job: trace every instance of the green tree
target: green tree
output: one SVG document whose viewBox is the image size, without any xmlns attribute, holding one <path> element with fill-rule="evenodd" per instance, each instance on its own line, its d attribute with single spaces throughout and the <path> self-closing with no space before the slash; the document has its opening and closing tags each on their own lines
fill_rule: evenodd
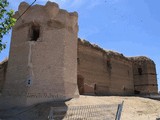
<svg viewBox="0 0 160 120">
<path fill-rule="evenodd" d="M 14 24 L 15 24 L 16 20 L 16 19 L 13 18 L 14 11 L 13 10 L 9 10 L 7 9 L 9 4 L 10 3 L 6 0 L 0 0 L 0 52 L 4 49 L 6 48 L 6 43 L 3 43 L 2 40 L 4 35 L 7 34 Z"/>
</svg>

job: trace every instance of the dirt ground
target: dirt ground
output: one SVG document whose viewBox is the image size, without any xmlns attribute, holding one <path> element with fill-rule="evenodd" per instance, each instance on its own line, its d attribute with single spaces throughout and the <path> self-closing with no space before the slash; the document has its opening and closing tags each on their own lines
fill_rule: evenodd
<svg viewBox="0 0 160 120">
<path fill-rule="evenodd" d="M 138 97 L 132 97 L 112 96 L 106 96 L 102 97 L 98 96 L 80 96 L 79 98 L 75 98 L 68 101 L 64 103 L 64 101 L 62 106 L 67 107 L 77 106 L 102 105 L 116 106 L 114 111 L 108 112 L 106 111 L 109 115 L 114 112 L 114 116 L 115 116 L 117 109 L 117 105 L 123 102 L 124 100 L 124 103 L 122 111 L 121 120 L 156 120 L 156 118 L 160 118 L 160 101 L 146 98 Z M 55 105 L 57 106 L 58 104 L 52 104 L 52 102 L 50 103 L 43 103 L 29 107 L 28 107 L 21 109 L 15 109 L 7 111 L 0 111 L 0 118 L 7 118 L 2 120 L 15 120 L 19 119 L 28 120 L 47 120 L 51 109 L 51 107 L 55 107 Z M 66 110 L 64 115 L 64 117 L 67 112 Z"/>
<path fill-rule="evenodd" d="M 121 120 L 156 120 L 156 118 L 160 118 L 160 101 L 150 99 L 146 98 L 138 97 L 129 97 L 111 96 L 104 97 L 94 96 L 80 96 L 80 98 L 76 98 L 71 100 L 67 102 L 66 103 L 67 106 L 76 106 L 89 105 L 106 104 L 117 104 L 122 103 L 123 100 L 124 102 L 123 109 L 122 111 Z"/>
</svg>

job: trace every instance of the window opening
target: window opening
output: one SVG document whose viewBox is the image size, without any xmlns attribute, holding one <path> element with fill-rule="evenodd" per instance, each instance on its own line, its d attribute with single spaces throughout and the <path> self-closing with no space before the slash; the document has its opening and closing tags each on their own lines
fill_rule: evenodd
<svg viewBox="0 0 160 120">
<path fill-rule="evenodd" d="M 30 41 L 37 41 L 38 37 L 39 39 L 40 33 L 40 26 L 38 25 L 33 25 L 31 28 L 31 37 Z"/>
<path fill-rule="evenodd" d="M 138 68 L 138 71 L 139 75 L 142 75 L 142 68 Z"/>
</svg>

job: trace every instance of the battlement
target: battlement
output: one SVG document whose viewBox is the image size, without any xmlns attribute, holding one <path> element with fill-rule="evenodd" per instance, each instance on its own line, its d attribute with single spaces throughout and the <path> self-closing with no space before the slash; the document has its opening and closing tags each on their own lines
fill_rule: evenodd
<svg viewBox="0 0 160 120">
<path fill-rule="evenodd" d="M 53 2 L 48 1 L 44 6 L 40 5 L 35 5 L 30 7 L 23 16 L 21 16 L 21 17 L 16 24 L 15 27 L 25 26 L 27 23 L 27 25 L 31 23 L 38 23 L 42 25 L 43 24 L 47 24 L 51 29 L 55 28 L 60 29 L 65 28 L 72 32 L 77 32 L 78 30 L 77 19 L 78 21 L 78 13 L 76 12 L 68 12 L 65 10 L 59 8 L 58 4 L 57 4 Z M 14 16 L 16 19 L 19 18 L 29 6 L 29 4 L 25 2 L 22 2 L 19 6 L 18 10 L 15 14 Z"/>
</svg>

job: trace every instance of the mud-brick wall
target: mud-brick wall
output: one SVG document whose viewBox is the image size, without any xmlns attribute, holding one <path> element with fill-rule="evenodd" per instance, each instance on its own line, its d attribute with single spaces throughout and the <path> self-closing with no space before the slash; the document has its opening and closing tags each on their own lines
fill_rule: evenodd
<svg viewBox="0 0 160 120">
<path fill-rule="evenodd" d="M 158 88 L 157 81 L 156 72 L 155 63 L 151 60 L 148 58 L 144 57 L 140 56 L 142 57 L 135 57 L 131 58 L 133 63 L 133 67 L 134 81 L 135 90 L 135 94 L 151 94 L 156 93 L 158 92 Z"/>
<path fill-rule="evenodd" d="M 132 63 L 127 59 L 122 56 L 116 55 L 111 55 L 110 60 L 110 64 L 111 68 L 110 73 L 110 88 L 111 94 L 120 95 L 132 95 L 134 92 L 133 78 Z"/>
<path fill-rule="evenodd" d="M 91 44 L 84 41 L 79 40 L 78 43 L 78 75 L 79 75 L 83 76 L 84 80 L 84 93 L 86 94 L 90 94 L 107 95 L 111 95 L 115 94 L 116 95 L 133 94 L 133 79 L 132 64 L 129 60 L 124 57 L 120 57 L 118 56 L 119 54 L 117 56 L 112 52 L 107 52 L 97 46 L 91 45 Z"/>
<path fill-rule="evenodd" d="M 107 80 L 108 76 L 109 78 L 105 64 L 105 57 L 103 52 L 95 49 L 90 46 L 85 45 L 81 42 L 83 41 L 78 41 L 78 75 L 79 75 L 83 76 L 84 80 L 84 93 L 87 94 L 92 94 L 96 93 L 107 94 L 109 91 L 109 80 Z"/>
<path fill-rule="evenodd" d="M 5 60 L 1 62 L 0 65 L 0 94 L 1 92 L 2 91 L 5 80 L 6 71 L 7 67 L 7 62 L 8 64 L 7 60 Z"/>
</svg>

